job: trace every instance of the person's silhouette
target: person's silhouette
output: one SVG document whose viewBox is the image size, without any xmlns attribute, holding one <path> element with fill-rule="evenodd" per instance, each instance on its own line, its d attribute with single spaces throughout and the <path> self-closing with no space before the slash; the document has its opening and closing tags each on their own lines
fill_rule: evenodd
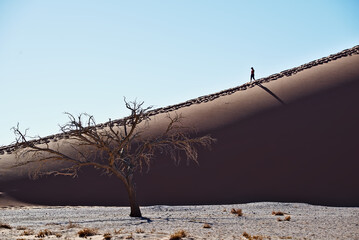
<svg viewBox="0 0 359 240">
<path fill-rule="evenodd" d="M 251 73 L 250 82 L 252 82 L 252 79 L 255 80 L 255 71 L 253 67 L 251 67 Z"/>
</svg>

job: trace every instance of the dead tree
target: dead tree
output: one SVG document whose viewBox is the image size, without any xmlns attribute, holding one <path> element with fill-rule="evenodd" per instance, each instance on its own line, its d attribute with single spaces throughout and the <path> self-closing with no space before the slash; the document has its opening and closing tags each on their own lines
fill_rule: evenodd
<svg viewBox="0 0 359 240">
<path fill-rule="evenodd" d="M 101 128 L 97 126 L 93 116 L 86 114 L 82 114 L 77 117 L 67 113 L 70 122 L 60 127 L 62 133 L 69 138 L 63 142 L 60 148 L 60 142 L 55 146 L 47 141 L 29 141 L 26 132 L 20 131 L 19 126 L 13 128 L 16 137 L 17 155 L 18 162 L 15 167 L 25 166 L 30 164 L 34 167 L 31 173 L 32 179 L 45 175 L 63 175 L 76 177 L 80 168 L 91 166 L 102 171 L 106 174 L 116 176 L 124 183 L 128 194 L 131 211 L 130 217 L 141 217 L 141 212 L 137 200 L 134 179 L 134 173 L 149 170 L 156 153 L 166 154 L 178 164 L 184 156 L 189 161 L 197 162 L 198 156 L 197 147 L 201 146 L 207 148 L 216 140 L 209 136 L 195 137 L 181 125 L 181 116 L 177 115 L 172 116 L 168 115 L 169 122 L 162 134 L 150 137 L 143 137 L 147 127 L 139 127 L 140 122 L 149 121 L 147 113 L 150 108 L 143 108 L 143 103 L 125 102 L 126 108 L 131 111 L 131 115 L 123 119 L 122 124 L 115 124 L 111 121 Z M 49 165 L 56 163 L 62 166 L 49 170 Z M 65 141 L 68 149 L 64 150 Z"/>
</svg>

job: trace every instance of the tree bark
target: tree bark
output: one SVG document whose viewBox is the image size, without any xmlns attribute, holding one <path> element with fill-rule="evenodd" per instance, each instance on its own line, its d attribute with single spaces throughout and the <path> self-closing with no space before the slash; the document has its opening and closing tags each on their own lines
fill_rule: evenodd
<svg viewBox="0 0 359 240">
<path fill-rule="evenodd" d="M 131 210 L 130 217 L 142 217 L 142 216 L 139 205 L 137 202 L 136 193 L 134 184 L 132 180 L 132 177 L 128 177 L 127 181 L 126 186 L 128 192 L 130 207 Z"/>
</svg>

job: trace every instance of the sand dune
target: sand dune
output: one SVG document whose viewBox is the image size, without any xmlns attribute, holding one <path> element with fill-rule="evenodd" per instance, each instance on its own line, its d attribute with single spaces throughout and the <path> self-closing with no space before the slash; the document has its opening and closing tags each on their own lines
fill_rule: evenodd
<svg viewBox="0 0 359 240">
<path fill-rule="evenodd" d="M 217 93 L 191 100 L 185 103 L 153 111 L 150 123 L 150 133 L 155 134 L 163 125 L 167 112 L 182 114 L 185 118 L 184 123 L 197 129 L 200 134 L 210 134 L 218 140 L 211 151 L 202 151 L 199 158 L 200 166 L 194 164 L 175 166 L 163 156 L 158 156 L 156 162 L 149 173 L 139 174 L 137 178 L 138 199 L 141 205 L 170 204 L 226 204 L 265 201 L 294 202 L 339 206 L 359 206 L 359 176 L 357 172 L 359 165 L 358 127 L 359 117 L 358 105 L 359 101 L 359 46 L 259 80 L 253 84 L 247 84 Z M 0 190 L 12 197 L 25 202 L 50 205 L 127 205 L 127 195 L 120 181 L 106 176 L 99 176 L 95 170 L 89 169 L 82 172 L 79 178 L 51 177 L 32 181 L 28 180 L 26 170 L 20 174 L 16 169 L 6 169 L 15 160 L 10 146 L 1 150 Z"/>
</svg>

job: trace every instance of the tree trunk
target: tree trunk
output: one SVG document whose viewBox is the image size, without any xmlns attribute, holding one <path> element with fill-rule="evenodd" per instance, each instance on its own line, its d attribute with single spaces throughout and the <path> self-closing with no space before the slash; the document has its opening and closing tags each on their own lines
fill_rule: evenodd
<svg viewBox="0 0 359 240">
<path fill-rule="evenodd" d="M 128 193 L 129 197 L 129 201 L 131 210 L 130 217 L 142 217 L 142 216 L 139 205 L 138 206 L 136 195 L 135 187 L 133 182 L 132 181 L 132 177 L 128 177 L 126 186 Z"/>
</svg>

